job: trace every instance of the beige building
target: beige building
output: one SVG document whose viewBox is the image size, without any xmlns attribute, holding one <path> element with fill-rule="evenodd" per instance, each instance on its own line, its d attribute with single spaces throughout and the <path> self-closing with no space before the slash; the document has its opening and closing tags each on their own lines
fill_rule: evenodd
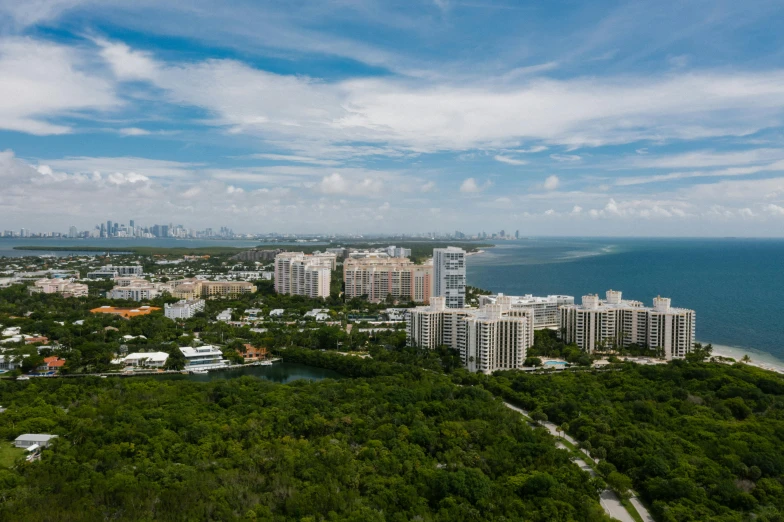
<svg viewBox="0 0 784 522">
<path fill-rule="evenodd" d="M 395 301 L 410 301 L 426 304 L 430 302 L 433 269 L 432 265 L 418 265 L 407 259 L 395 258 L 352 258 L 344 261 L 343 266 L 345 289 L 345 297 L 350 298 L 366 296 L 370 302 L 381 302 L 391 295 Z"/>
<path fill-rule="evenodd" d="M 409 311 L 407 318 L 407 339 L 409 345 L 432 349 L 444 345 L 459 351 L 464 365 L 471 371 L 490 373 L 497 370 L 522 368 L 527 354 L 527 349 L 534 345 L 534 314 L 532 310 L 524 309 L 512 309 L 508 298 L 501 298 L 499 302 L 485 305 L 478 309 L 456 308 L 447 308 L 445 297 L 432 297 L 430 306 L 415 308 Z"/>
<path fill-rule="evenodd" d="M 581 305 L 565 305 L 560 308 L 559 330 L 565 342 L 574 344 L 590 354 L 597 350 L 612 349 L 619 346 L 627 347 L 632 344 L 663 352 L 666 359 L 681 358 L 691 351 L 695 337 L 695 314 L 693 310 L 672 307 L 670 298 L 655 297 L 653 301 L 653 307 L 644 307 L 642 302 L 623 300 L 621 292 L 610 290 L 606 294 L 606 299 L 602 300 L 596 294 L 583 296 Z"/>
<path fill-rule="evenodd" d="M 88 296 L 89 290 L 87 284 L 75 283 L 73 279 L 62 279 L 57 278 L 53 279 L 40 279 L 34 282 L 32 287 L 28 288 L 30 293 L 42 293 L 49 294 L 56 293 L 60 294 L 64 297 L 84 297 Z"/>
<path fill-rule="evenodd" d="M 177 280 L 169 283 L 172 288 L 170 293 L 174 297 L 186 300 L 194 300 L 200 297 L 235 295 L 253 293 L 257 292 L 257 287 L 250 282 L 242 281 L 208 281 L 195 278 L 189 278 L 187 279 Z"/>
</svg>

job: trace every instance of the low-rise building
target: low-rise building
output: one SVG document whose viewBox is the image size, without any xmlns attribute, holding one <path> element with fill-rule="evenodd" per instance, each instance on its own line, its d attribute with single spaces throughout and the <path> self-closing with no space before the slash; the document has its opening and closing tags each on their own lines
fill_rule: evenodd
<svg viewBox="0 0 784 522">
<path fill-rule="evenodd" d="M 218 321 L 227 322 L 228 322 L 232 320 L 232 311 L 234 311 L 230 308 L 219 313 L 216 318 Z"/>
<path fill-rule="evenodd" d="M 225 367 L 228 361 L 223 359 L 223 355 L 221 350 L 215 346 L 207 345 L 196 347 L 179 347 L 186 360 L 185 370 L 198 370 L 215 369 Z"/>
<path fill-rule="evenodd" d="M 44 363 L 37 368 L 37 372 L 46 374 L 53 375 L 59 372 L 66 363 L 66 359 L 61 359 L 56 356 L 51 356 L 44 358 Z"/>
<path fill-rule="evenodd" d="M 187 300 L 182 299 L 176 303 L 164 305 L 164 313 L 166 317 L 173 320 L 182 319 L 188 319 L 193 317 L 197 313 L 204 310 L 205 306 L 205 301 L 201 299 Z"/>
<path fill-rule="evenodd" d="M 118 266 L 114 265 L 107 265 L 98 270 L 88 272 L 87 277 L 89 279 L 114 278 L 120 276 L 130 276 L 141 277 L 143 274 L 143 267 L 139 265 Z"/>
<path fill-rule="evenodd" d="M 64 297 L 86 297 L 90 291 L 87 284 L 77 283 L 72 279 L 38 279 L 29 289 L 30 294 L 37 293 L 49 294 L 56 293 L 60 294 Z"/>
<path fill-rule="evenodd" d="M 34 445 L 43 448 L 47 447 L 53 439 L 57 438 L 57 435 L 45 434 L 23 434 L 14 439 L 14 445 L 19 448 L 28 448 Z"/>
<path fill-rule="evenodd" d="M 107 293 L 107 297 L 111 299 L 122 299 L 138 301 L 154 299 L 164 293 L 171 293 L 172 286 L 162 283 L 153 283 L 143 279 L 136 278 L 132 279 L 120 278 L 122 285 L 115 286 L 112 290 Z"/>
<path fill-rule="evenodd" d="M 168 354 L 164 352 L 135 352 L 127 355 L 119 360 L 120 363 L 127 367 L 134 368 L 152 368 L 156 369 L 163 368 L 168 358 Z"/>
<path fill-rule="evenodd" d="M 243 357 L 245 363 L 255 362 L 267 359 L 268 352 L 266 348 L 260 347 L 256 347 L 250 344 L 244 344 L 245 351 L 240 353 Z"/>
<path fill-rule="evenodd" d="M 90 310 L 92 314 L 101 313 L 117 315 L 126 319 L 151 313 L 151 312 L 160 310 L 160 307 L 142 306 L 135 308 L 103 306 Z"/>
</svg>

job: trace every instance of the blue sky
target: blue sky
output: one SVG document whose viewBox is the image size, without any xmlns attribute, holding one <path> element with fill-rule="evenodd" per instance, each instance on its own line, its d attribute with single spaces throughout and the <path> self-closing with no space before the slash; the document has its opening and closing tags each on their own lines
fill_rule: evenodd
<svg viewBox="0 0 784 522">
<path fill-rule="evenodd" d="M 244 232 L 387 232 L 520 230 L 523 235 L 784 236 L 784 5 L 780 1 L 494 2 L 485 0 L 359 1 L 182 1 L 0 0 L 0 229 L 65 230 L 70 224 L 85 229 L 104 219 L 145 224 L 169 221 L 195 227 L 227 225 Z"/>
</svg>

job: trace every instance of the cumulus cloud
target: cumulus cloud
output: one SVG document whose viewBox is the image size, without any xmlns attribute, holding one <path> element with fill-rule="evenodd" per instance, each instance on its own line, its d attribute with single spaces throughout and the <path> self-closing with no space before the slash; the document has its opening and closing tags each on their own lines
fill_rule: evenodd
<svg viewBox="0 0 784 522">
<path fill-rule="evenodd" d="M 784 216 L 784 206 L 780 206 L 775 204 L 769 204 L 764 207 L 766 211 L 773 215 L 778 216 Z"/>
<path fill-rule="evenodd" d="M 492 182 L 488 179 L 484 184 L 480 185 L 478 184 L 475 178 L 467 178 L 461 183 L 460 188 L 460 192 L 468 194 L 473 193 L 479 193 L 492 186 Z"/>
<path fill-rule="evenodd" d="M 552 175 L 547 177 L 543 185 L 546 190 L 553 190 L 557 189 L 560 183 L 560 179 L 556 175 Z"/>
<path fill-rule="evenodd" d="M 320 191 L 326 194 L 369 195 L 374 195 L 379 193 L 383 189 L 383 184 L 380 180 L 376 180 L 368 177 L 354 180 L 348 179 L 339 173 L 335 172 L 323 178 L 319 184 Z"/>
</svg>

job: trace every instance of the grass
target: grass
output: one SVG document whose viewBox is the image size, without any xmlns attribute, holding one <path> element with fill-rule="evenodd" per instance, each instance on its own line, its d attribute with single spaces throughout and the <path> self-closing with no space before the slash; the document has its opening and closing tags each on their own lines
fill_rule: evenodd
<svg viewBox="0 0 784 522">
<path fill-rule="evenodd" d="M 11 468 L 15 463 L 17 458 L 25 453 L 24 449 L 15 447 L 12 443 L 6 442 L 2 442 L 0 445 L 0 468 Z"/>
<path fill-rule="evenodd" d="M 624 506 L 627 511 L 636 522 L 644 522 L 641 516 L 630 501 L 629 499 L 625 498 L 619 496 L 621 504 Z"/>
</svg>

